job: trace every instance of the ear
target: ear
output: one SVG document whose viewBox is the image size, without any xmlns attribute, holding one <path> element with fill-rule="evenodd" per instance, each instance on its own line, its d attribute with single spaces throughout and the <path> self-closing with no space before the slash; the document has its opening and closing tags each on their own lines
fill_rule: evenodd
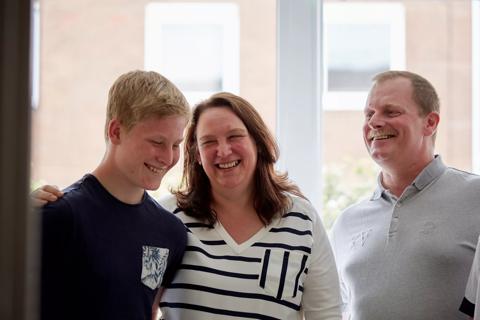
<svg viewBox="0 0 480 320">
<path fill-rule="evenodd" d="M 109 141 L 113 144 L 119 144 L 121 140 L 121 132 L 123 129 L 122 124 L 121 126 L 120 121 L 114 118 L 115 119 L 110 120 L 107 131 Z"/>
<path fill-rule="evenodd" d="M 433 136 L 435 133 L 437 129 L 438 125 L 440 121 L 440 116 L 438 112 L 431 112 L 425 117 L 424 122 L 425 127 L 424 128 L 424 132 L 425 136 Z"/>
</svg>

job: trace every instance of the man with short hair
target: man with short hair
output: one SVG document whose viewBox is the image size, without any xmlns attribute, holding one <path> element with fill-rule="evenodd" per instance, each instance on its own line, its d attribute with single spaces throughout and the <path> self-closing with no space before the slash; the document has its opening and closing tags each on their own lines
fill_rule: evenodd
<svg viewBox="0 0 480 320">
<path fill-rule="evenodd" d="M 170 282 L 182 259 L 186 244 L 186 229 L 182 222 L 165 210 L 147 194 L 146 190 L 157 190 L 165 173 L 176 164 L 179 158 L 179 148 L 189 116 L 189 106 L 183 94 L 167 79 L 155 72 L 133 71 L 122 75 L 116 80 L 109 92 L 105 130 L 106 151 L 103 159 L 96 169 L 64 190 L 62 197 L 42 208 L 43 244 L 42 257 L 41 314 L 43 320 L 66 319 L 153 319 L 158 309 L 158 299 L 162 288 Z"/>
<path fill-rule="evenodd" d="M 462 299 L 480 228 L 480 177 L 445 166 L 440 156 L 434 154 L 435 136 L 440 118 L 438 97 L 432 85 L 423 77 L 407 71 L 389 71 L 376 75 L 364 109 L 365 119 L 363 130 L 364 141 L 371 157 L 381 168 L 377 188 L 371 197 L 346 209 L 337 220 L 334 226 L 331 239 L 341 280 L 345 311 L 353 320 L 466 319 L 457 309 Z"/>
</svg>

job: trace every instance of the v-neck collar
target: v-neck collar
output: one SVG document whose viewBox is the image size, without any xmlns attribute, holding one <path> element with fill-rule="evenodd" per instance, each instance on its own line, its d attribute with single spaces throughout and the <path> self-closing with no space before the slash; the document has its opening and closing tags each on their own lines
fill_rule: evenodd
<svg viewBox="0 0 480 320">
<path fill-rule="evenodd" d="M 256 242 L 265 236 L 269 231 L 273 224 L 269 224 L 269 225 L 260 229 L 253 235 L 247 240 L 239 244 L 234 240 L 228 232 L 218 220 L 214 226 L 214 228 L 220 236 L 226 243 L 235 253 L 239 254 L 252 246 Z"/>
</svg>

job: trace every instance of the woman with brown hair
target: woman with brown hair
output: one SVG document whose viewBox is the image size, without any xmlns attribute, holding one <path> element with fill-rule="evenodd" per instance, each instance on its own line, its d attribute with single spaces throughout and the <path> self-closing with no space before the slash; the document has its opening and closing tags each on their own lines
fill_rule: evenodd
<svg viewBox="0 0 480 320">
<path fill-rule="evenodd" d="M 289 181 L 287 175 L 276 173 L 274 166 L 279 154 L 277 145 L 266 125 L 252 105 L 240 97 L 229 93 L 218 93 L 196 106 L 186 135 L 185 146 L 184 174 L 181 189 L 175 192 L 175 196 L 161 203 L 184 222 L 188 230 L 188 244 L 183 261 L 174 279 L 163 295 L 160 305 L 165 319 L 303 319 L 340 319 L 340 306 L 338 280 L 333 256 L 325 231 L 315 210 L 302 194 L 296 185 Z"/>
</svg>

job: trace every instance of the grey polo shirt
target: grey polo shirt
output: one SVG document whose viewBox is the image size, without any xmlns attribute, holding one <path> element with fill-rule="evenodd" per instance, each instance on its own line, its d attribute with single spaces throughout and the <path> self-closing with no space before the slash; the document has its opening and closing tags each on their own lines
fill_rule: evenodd
<svg viewBox="0 0 480 320">
<path fill-rule="evenodd" d="M 480 176 L 445 167 L 439 155 L 434 160 L 424 169 L 398 199 L 392 195 L 379 184 L 372 197 L 346 209 L 337 220 L 333 228 L 331 238 L 342 286 L 342 294 L 346 309 L 354 320 L 367 320 L 386 319 L 390 320 L 467 319 L 458 309 L 464 296 L 466 284 L 480 229 Z"/>
</svg>

